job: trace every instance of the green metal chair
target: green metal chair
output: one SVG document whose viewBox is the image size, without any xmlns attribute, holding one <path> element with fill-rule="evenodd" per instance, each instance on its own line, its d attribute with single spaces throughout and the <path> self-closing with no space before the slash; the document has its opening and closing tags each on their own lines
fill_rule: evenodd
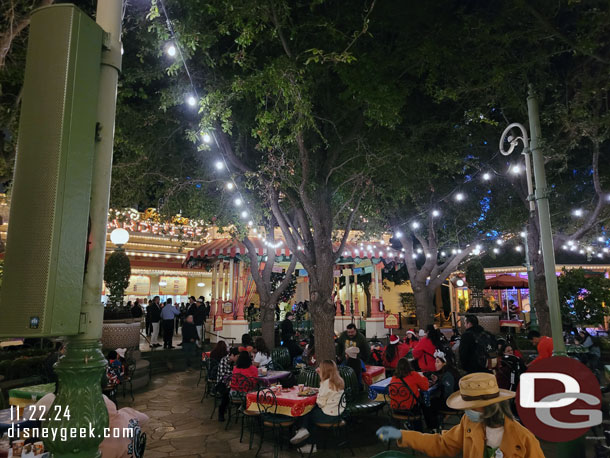
<svg viewBox="0 0 610 458">
<path fill-rule="evenodd" d="M 272 365 L 275 370 L 279 370 L 290 371 L 292 368 L 292 363 L 289 350 L 285 347 L 275 347 L 271 352 Z"/>
<path fill-rule="evenodd" d="M 378 412 L 384 407 L 385 403 L 382 401 L 378 401 L 369 399 L 367 390 L 362 390 L 359 383 L 356 375 L 353 369 L 348 366 L 339 366 L 339 372 L 345 383 L 346 391 L 348 393 L 347 404 L 347 411 L 350 416 L 357 416 L 370 414 Z"/>
<path fill-rule="evenodd" d="M 310 387 L 318 388 L 320 384 L 320 379 L 318 374 L 313 367 L 305 367 L 300 372 L 297 377 L 297 383 Z"/>
</svg>

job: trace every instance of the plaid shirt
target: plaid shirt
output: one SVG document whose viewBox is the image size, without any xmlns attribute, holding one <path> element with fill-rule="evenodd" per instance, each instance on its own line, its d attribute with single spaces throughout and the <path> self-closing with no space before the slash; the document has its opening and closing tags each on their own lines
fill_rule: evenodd
<svg viewBox="0 0 610 458">
<path fill-rule="evenodd" d="M 219 365 L 217 378 L 218 382 L 224 382 L 229 387 L 230 377 L 232 374 L 233 367 L 233 363 L 230 359 L 230 354 L 221 359 Z"/>
</svg>

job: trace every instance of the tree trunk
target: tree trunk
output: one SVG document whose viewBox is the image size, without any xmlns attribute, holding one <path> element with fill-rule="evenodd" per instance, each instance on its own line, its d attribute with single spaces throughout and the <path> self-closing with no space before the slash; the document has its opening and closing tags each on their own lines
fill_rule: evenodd
<svg viewBox="0 0 610 458">
<path fill-rule="evenodd" d="M 414 294 L 416 309 L 416 313 L 419 329 L 425 329 L 429 325 L 434 324 L 434 312 L 435 310 L 433 302 L 433 292 L 428 291 L 428 288 L 424 285 L 419 285 L 414 287 Z"/>
<path fill-rule="evenodd" d="M 336 361 L 336 353 L 334 339 L 334 324 L 335 316 L 334 307 L 329 295 L 328 298 L 310 302 L 310 306 L 313 309 L 312 314 L 313 325 L 315 330 L 315 348 L 316 358 L 318 361 L 329 360 Z"/>
<path fill-rule="evenodd" d="M 268 348 L 275 348 L 275 328 L 274 324 L 275 316 L 275 312 L 274 310 L 275 304 L 271 304 L 266 302 L 261 301 L 260 305 L 261 317 L 261 328 L 262 336 L 266 343 Z"/>
</svg>

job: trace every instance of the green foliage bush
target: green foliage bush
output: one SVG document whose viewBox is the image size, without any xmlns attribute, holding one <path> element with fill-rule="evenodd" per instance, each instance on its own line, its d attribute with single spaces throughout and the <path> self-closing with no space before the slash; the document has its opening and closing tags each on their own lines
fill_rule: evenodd
<svg viewBox="0 0 610 458">
<path fill-rule="evenodd" d="M 6 380 L 10 380 L 28 377 L 38 375 L 42 375 L 41 370 L 42 363 L 44 362 L 47 357 L 46 355 L 41 355 L 39 356 L 34 356 L 30 357 L 24 356 L 13 360 L 7 359 L 0 361 L 0 375 L 4 376 Z"/>
<path fill-rule="evenodd" d="M 562 318 L 565 324 L 577 325 L 582 324 L 586 324 L 599 325 L 604 323 L 604 316 L 609 314 L 610 300 L 610 280 L 600 275 L 594 273 L 590 273 L 582 269 L 574 269 L 569 271 L 564 268 L 562 275 L 558 279 L 558 285 Z M 605 308 L 602 303 L 606 304 Z"/>
</svg>

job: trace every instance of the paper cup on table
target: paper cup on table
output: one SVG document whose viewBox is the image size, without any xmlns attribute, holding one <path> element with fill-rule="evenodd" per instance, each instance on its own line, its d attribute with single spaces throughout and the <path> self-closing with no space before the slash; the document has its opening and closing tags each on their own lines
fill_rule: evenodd
<svg viewBox="0 0 610 458">
<path fill-rule="evenodd" d="M 12 448 L 13 456 L 16 457 L 20 457 L 22 454 L 24 446 L 24 440 L 14 440 L 12 444 Z"/>
<path fill-rule="evenodd" d="M 261 374 L 264 376 L 266 376 L 268 373 L 268 369 L 265 367 L 264 366 L 261 370 Z"/>
<path fill-rule="evenodd" d="M 38 441 L 33 444 L 34 446 L 34 454 L 37 455 L 42 455 L 44 452 L 44 444 L 42 441 Z"/>
<path fill-rule="evenodd" d="M 304 384 L 298 384 L 298 392 L 303 392 L 304 390 Z"/>
</svg>

